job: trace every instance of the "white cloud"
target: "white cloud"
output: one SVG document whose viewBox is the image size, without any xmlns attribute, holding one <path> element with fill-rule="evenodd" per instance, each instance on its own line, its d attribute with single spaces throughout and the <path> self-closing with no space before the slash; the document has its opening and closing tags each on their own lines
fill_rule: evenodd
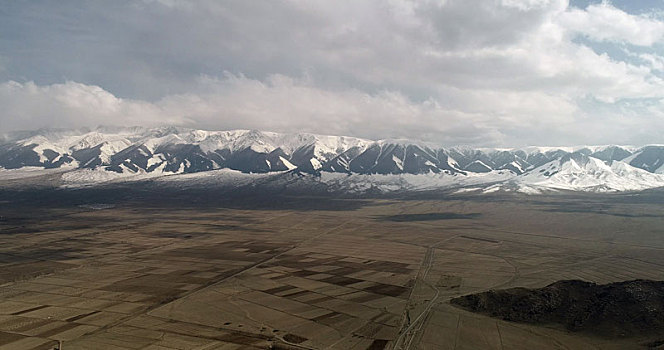
<svg viewBox="0 0 664 350">
<path fill-rule="evenodd" d="M 656 55 L 658 54 L 654 54 L 642 53 L 644 54 L 639 54 L 638 57 L 645 62 L 649 64 L 650 68 L 657 71 L 664 71 L 664 56 Z"/>
<path fill-rule="evenodd" d="M 3 107 L 0 120 L 5 130 L 14 130 L 38 127 L 74 127 L 83 125 L 108 124 L 126 125 L 164 123 L 182 123 L 186 121 L 183 117 L 170 116 L 157 106 L 143 101 L 121 99 L 99 87 L 72 82 L 42 86 L 37 85 L 32 82 L 22 83 L 10 81 L 0 84 L 0 103 Z"/>
<path fill-rule="evenodd" d="M 452 0 L 282 1 L 220 2 L 216 1 L 146 0 L 129 7 L 107 5 L 98 14 L 70 21 L 81 26 L 59 34 L 59 28 L 37 28 L 60 45 L 46 48 L 43 61 L 30 61 L 43 56 L 11 57 L 12 71 L 25 61 L 26 67 L 11 79 L 21 81 L 42 63 L 46 67 L 73 81 L 62 84 L 6 83 L 0 85 L 1 129 L 104 124 L 141 125 L 174 124 L 212 129 L 253 128 L 290 132 L 332 133 L 374 138 L 401 137 L 441 142 L 486 145 L 544 144 L 610 142 L 619 137 L 635 144 L 661 137 L 660 129 L 643 127 L 649 121 L 656 125 L 662 114 L 661 104 L 644 108 L 623 101 L 664 98 L 664 81 L 652 71 L 661 70 L 662 58 L 654 52 L 644 53 L 652 45 L 660 45 L 664 34 L 664 23 L 655 16 L 631 15 L 607 3 L 571 9 L 567 0 Z M 629 59 L 617 58 L 593 49 L 592 44 L 600 42 L 627 50 Z M 31 41 L 17 35 L 18 47 Z M 83 21 L 88 17 L 97 18 L 95 25 Z M 81 38 L 70 38 L 68 34 L 82 32 Z M 64 6 L 48 10 L 62 14 Z M 591 40 L 573 40 L 581 34 Z M 74 43 L 86 43 L 83 52 Z M 642 46 L 637 53 L 632 45 Z"/>
<path fill-rule="evenodd" d="M 2 124 L 14 129 L 23 129 L 35 124 L 51 127 L 69 127 L 108 124 L 149 126 L 171 124 L 216 129 L 253 128 L 284 132 L 309 132 L 325 134 L 348 134 L 376 139 L 389 137 L 398 138 L 409 137 L 450 144 L 493 144 L 509 142 L 508 132 L 527 126 L 550 124 L 538 117 L 542 110 L 568 117 L 575 107 L 568 101 L 536 93 L 525 94 L 467 91 L 460 90 L 448 91 L 457 105 L 443 106 L 433 100 L 414 102 L 398 92 L 388 91 L 370 94 L 357 90 L 322 90 L 309 82 L 278 75 L 272 76 L 265 82 L 228 74 L 222 79 L 206 77 L 200 79 L 199 93 L 171 95 L 153 103 L 142 101 L 121 99 L 98 87 L 73 82 L 43 86 L 10 82 L 0 85 L 0 104 L 6 106 Z M 470 103 L 476 107 L 471 109 L 459 108 Z M 549 120 L 560 124 L 560 118 Z"/>
<path fill-rule="evenodd" d="M 351 135 L 370 138 L 411 138 L 451 145 L 462 144 L 511 146 L 542 143 L 557 144 L 569 143 L 582 138 L 601 142 L 601 137 L 616 137 L 643 124 L 643 117 L 631 116 L 631 123 L 622 123 L 618 134 L 607 125 L 600 134 L 586 134 L 594 125 L 604 125 L 598 116 L 586 114 L 578 108 L 574 100 L 540 92 L 485 91 L 444 88 L 438 92 L 448 100 L 439 101 L 432 99 L 416 102 L 395 91 L 386 91 L 370 94 L 355 89 L 329 90 L 319 88 L 311 81 L 276 75 L 261 81 L 227 73 L 223 78 L 201 77 L 197 94 L 193 93 L 170 95 L 154 102 L 121 99 L 98 87 L 73 82 L 43 86 L 10 82 L 0 85 L 0 104 L 7 106 L 1 123 L 15 129 L 24 129 L 36 124 L 52 127 L 76 127 L 82 125 L 178 125 L 211 129 L 259 129 L 283 132 L 308 132 L 326 134 Z M 658 106 L 648 106 L 657 111 Z M 580 129 L 581 122 L 587 126 Z"/>
<path fill-rule="evenodd" d="M 607 2 L 588 6 L 585 10 L 579 9 L 572 9 L 565 12 L 560 19 L 560 23 L 567 28 L 585 35 L 594 40 L 605 41 L 613 41 L 626 42 L 634 45 L 649 46 L 664 39 L 664 22 L 651 17 L 642 15 L 638 16 L 629 14 L 613 6 Z"/>
<path fill-rule="evenodd" d="M 534 9 L 547 7 L 553 2 L 549 0 L 501 0 L 501 4 L 504 6 L 517 8 L 523 11 L 528 11 Z M 563 2 L 558 1 L 559 4 Z"/>
</svg>

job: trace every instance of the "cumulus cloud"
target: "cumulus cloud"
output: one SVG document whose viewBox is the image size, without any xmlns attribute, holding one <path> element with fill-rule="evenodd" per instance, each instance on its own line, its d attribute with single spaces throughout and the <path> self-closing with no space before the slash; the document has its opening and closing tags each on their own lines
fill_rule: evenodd
<svg viewBox="0 0 664 350">
<path fill-rule="evenodd" d="M 163 123 L 182 123 L 186 121 L 183 117 L 171 117 L 157 106 L 148 102 L 122 99 L 117 97 L 100 87 L 71 82 L 42 86 L 38 85 L 33 82 L 23 83 L 11 81 L 0 84 L 0 103 L 3 107 L 2 116 L 2 125 L 5 130 L 18 130 L 39 127 L 75 127 L 83 125 L 111 123 L 109 124 L 125 125 Z"/>
<path fill-rule="evenodd" d="M 227 1 L 146 0 L 130 3 L 84 4 L 76 11 L 66 5 L 50 6 L 11 5 L 0 26 L 9 39 L 0 42 L 0 51 L 10 55 L 5 71 L 0 71 L 0 105 L 7 106 L 0 114 L 0 127 L 3 131 L 48 126 L 74 126 L 103 124 L 182 125 L 212 129 L 251 128 L 288 132 L 330 133 L 375 138 L 403 137 L 452 144 L 493 145 L 587 143 L 627 142 L 632 143 L 656 142 L 663 134 L 644 125 L 660 125 L 662 103 L 642 104 L 664 99 L 661 56 L 656 53 L 664 35 L 664 22 L 653 14 L 631 14 L 606 2 L 579 8 L 570 6 L 566 0 L 447 0 L 443 1 L 379 0 L 330 2 L 326 1 Z M 608 44 L 627 53 L 624 58 L 601 49 Z"/>
</svg>

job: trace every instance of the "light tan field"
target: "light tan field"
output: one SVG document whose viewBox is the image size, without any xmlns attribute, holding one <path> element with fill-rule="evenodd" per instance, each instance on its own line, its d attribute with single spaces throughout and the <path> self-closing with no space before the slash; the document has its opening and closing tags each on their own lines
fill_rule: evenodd
<svg viewBox="0 0 664 350">
<path fill-rule="evenodd" d="M 448 200 L 348 200 L 335 203 L 333 210 L 282 209 L 278 210 L 254 210 L 207 207 L 150 207 L 119 203 L 116 207 L 99 210 L 73 206 L 44 208 L 37 212 L 4 206 L 0 223 L 0 349 L 52 349 L 62 340 L 64 349 L 263 349 L 271 348 L 320 349 L 638 349 L 659 338 L 603 339 L 555 328 L 511 323 L 468 312 L 449 305 L 451 297 L 486 290 L 517 286 L 540 287 L 561 279 L 580 279 L 602 283 L 642 278 L 664 280 L 664 204 L 620 200 L 608 196 L 588 198 L 542 197 L 484 197 Z M 311 197 L 308 201 L 328 201 Z"/>
</svg>

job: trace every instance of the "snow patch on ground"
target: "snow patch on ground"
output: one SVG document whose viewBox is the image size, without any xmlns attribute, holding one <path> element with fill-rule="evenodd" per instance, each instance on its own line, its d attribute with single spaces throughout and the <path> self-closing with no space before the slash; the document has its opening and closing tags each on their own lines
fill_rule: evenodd
<svg viewBox="0 0 664 350">
<path fill-rule="evenodd" d="M 487 173 L 463 175 L 459 174 L 450 175 L 445 173 L 409 174 L 386 174 L 388 175 L 376 174 L 367 175 L 359 174 L 349 174 L 322 172 L 319 180 L 333 189 L 347 191 L 353 193 L 362 193 L 372 190 L 376 190 L 387 193 L 397 191 L 417 191 L 463 187 L 495 183 L 505 181 L 514 176 L 508 171 L 493 171 Z"/>
<path fill-rule="evenodd" d="M 466 193 L 477 192 L 482 191 L 482 188 L 478 187 L 470 187 L 466 188 L 462 188 L 457 190 L 452 193 L 456 194 Z"/>
<path fill-rule="evenodd" d="M 520 193 L 522 193 L 530 195 L 534 195 L 541 194 L 542 192 L 542 190 L 538 189 L 537 188 L 525 185 L 522 185 L 518 187 L 516 191 Z"/>
<path fill-rule="evenodd" d="M 48 174 L 52 174 L 63 173 L 71 170 L 73 167 L 65 167 L 49 169 L 45 169 L 42 167 L 24 167 L 17 169 L 8 169 L 0 168 L 0 180 L 7 180 L 24 179 Z"/>
<path fill-rule="evenodd" d="M 142 171 L 136 173 L 129 171 L 125 171 L 121 173 L 105 170 L 102 168 L 98 168 L 94 169 L 78 169 L 63 173 L 61 177 L 62 183 L 61 188 L 70 188 L 87 187 L 111 182 L 126 181 L 134 181 L 160 177 L 165 176 L 164 173 L 158 172 L 150 172 L 150 173 Z"/>
<path fill-rule="evenodd" d="M 203 186 L 224 185 L 241 186 L 250 184 L 254 182 L 271 176 L 275 176 L 275 173 L 244 173 L 240 171 L 229 169 L 219 169 L 204 172 L 181 174 L 170 176 L 164 176 L 156 178 L 155 181 L 163 184 L 182 188 Z"/>
</svg>

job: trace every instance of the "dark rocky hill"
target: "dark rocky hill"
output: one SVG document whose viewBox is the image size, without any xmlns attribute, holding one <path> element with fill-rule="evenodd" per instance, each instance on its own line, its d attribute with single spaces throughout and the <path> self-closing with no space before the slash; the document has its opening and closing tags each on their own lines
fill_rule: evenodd
<svg viewBox="0 0 664 350">
<path fill-rule="evenodd" d="M 617 337 L 664 333 L 664 281 L 637 280 L 600 285 L 593 283 L 576 280 L 557 281 L 541 289 L 514 288 L 503 290 L 494 290 L 452 299 L 451 303 L 465 309 L 510 321 L 537 324 L 559 324 L 571 331 L 580 331 L 603 336 Z"/>
</svg>

